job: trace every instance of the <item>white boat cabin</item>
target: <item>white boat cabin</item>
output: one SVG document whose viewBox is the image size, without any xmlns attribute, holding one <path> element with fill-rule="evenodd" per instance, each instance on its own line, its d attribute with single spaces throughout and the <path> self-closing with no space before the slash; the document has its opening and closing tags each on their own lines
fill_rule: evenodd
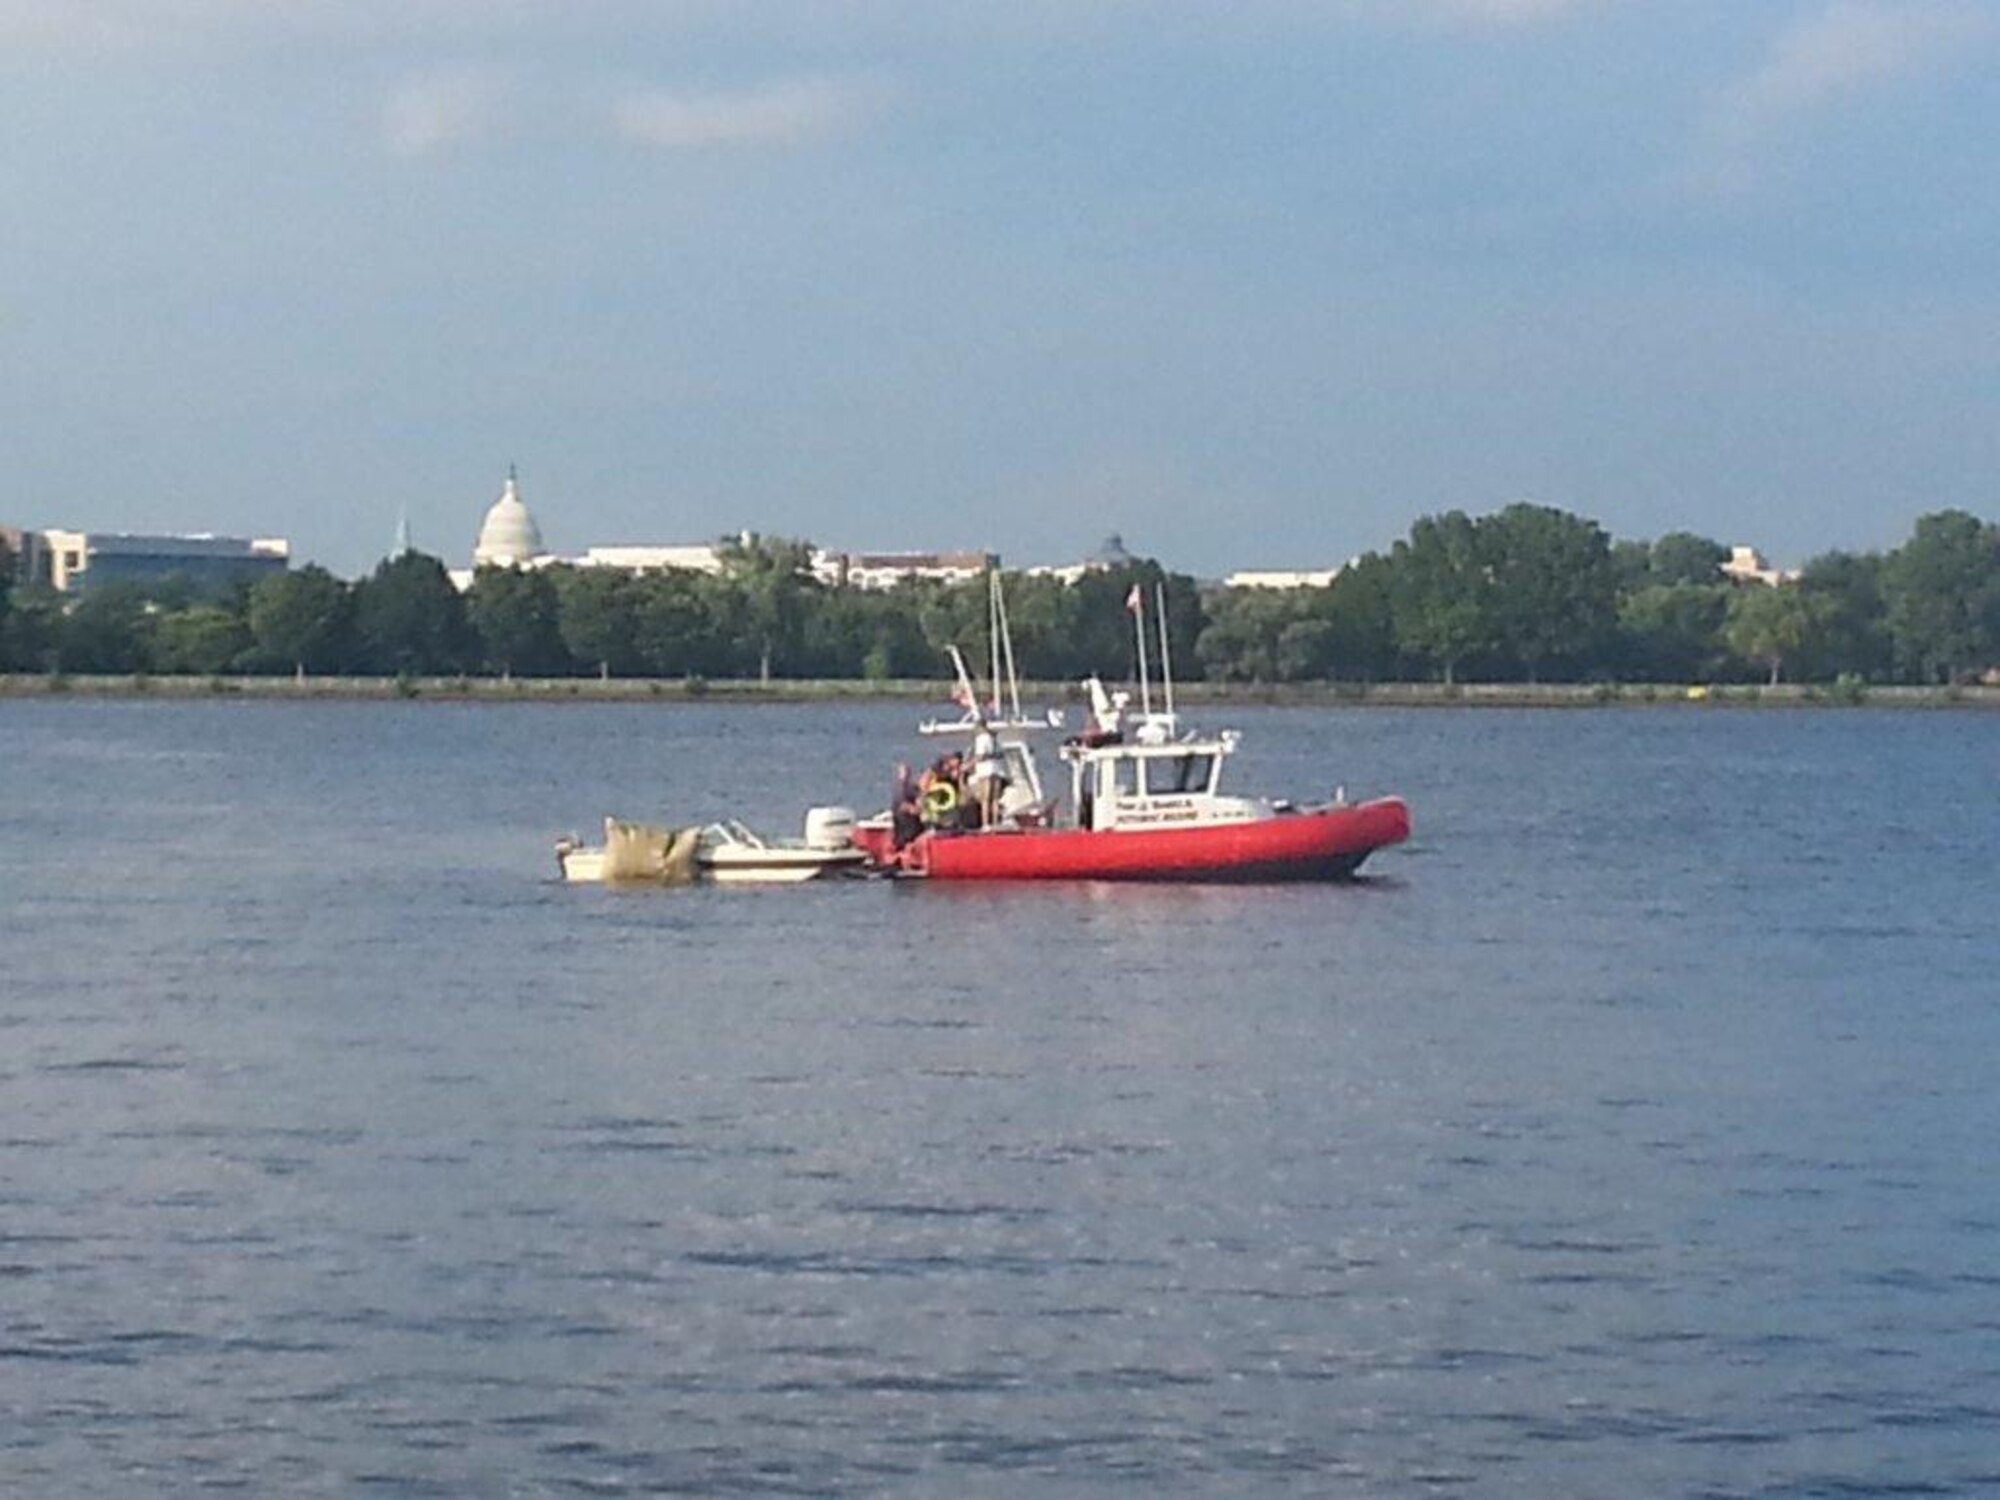
<svg viewBox="0 0 2000 1500">
<path fill-rule="evenodd" d="M 1164 712 L 1154 712 L 1147 661 L 1146 616 L 1142 591 L 1135 585 L 1127 606 L 1134 614 L 1142 703 L 1133 712 L 1128 692 L 1109 693 L 1095 675 L 1086 681 L 1093 709 L 1089 731 L 1065 742 L 1060 753 L 1071 769 L 1071 801 L 1075 826 L 1088 831 L 1133 830 L 1252 822 L 1280 815 L 1290 804 L 1226 795 L 1219 791 L 1224 762 L 1238 747 L 1238 735 L 1231 729 L 1212 735 L 1182 734 L 1174 706 L 1162 588 L 1155 588 Z M 1053 711 L 1037 721 L 1022 714 L 1004 600 L 996 574 L 989 581 L 989 634 L 992 676 L 991 703 L 984 711 L 964 656 L 956 646 L 948 647 L 964 717 L 948 723 L 929 721 L 920 727 L 925 735 L 970 735 L 975 747 L 965 755 L 968 766 L 979 762 L 984 747 L 1005 777 L 995 812 L 996 825 L 1022 828 L 1059 823 L 1055 798 L 1046 792 L 1026 732 L 1061 727 L 1061 715 Z M 1011 712 L 1003 712 L 1001 682 L 1007 683 Z"/>
<path fill-rule="evenodd" d="M 1248 822 L 1276 815 L 1278 808 L 1267 801 L 1224 795 L 1219 790 L 1224 763 L 1239 745 L 1235 730 L 1211 736 L 1180 735 L 1175 713 L 1129 712 L 1129 694 L 1107 694 L 1095 677 L 1087 683 L 1093 698 L 1092 730 L 1062 747 L 1061 755 L 1071 768 L 1072 802 L 1079 827 L 1096 831 L 1175 827 Z"/>
</svg>

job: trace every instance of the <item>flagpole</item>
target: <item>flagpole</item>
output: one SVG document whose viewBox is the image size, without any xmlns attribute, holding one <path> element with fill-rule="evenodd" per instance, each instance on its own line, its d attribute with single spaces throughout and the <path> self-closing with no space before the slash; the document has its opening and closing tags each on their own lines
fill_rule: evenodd
<svg viewBox="0 0 2000 1500">
<path fill-rule="evenodd" d="M 1162 668 L 1165 711 L 1170 720 L 1174 717 L 1175 711 L 1165 596 L 1163 583 L 1156 583 L 1156 620 L 1159 637 L 1160 659 Z"/>
<path fill-rule="evenodd" d="M 1020 702 L 1018 672 L 1011 636 L 1011 627 L 1004 596 L 997 573 L 994 577 L 994 596 L 1005 669 L 1009 686 L 1010 707 L 1013 720 L 1018 724 L 1023 718 Z"/>
<path fill-rule="evenodd" d="M 1000 678 L 1002 663 L 1002 617 L 997 577 L 990 567 L 988 573 L 988 586 L 991 701 L 991 718 L 998 720 L 1001 715 L 1001 693 Z"/>
<path fill-rule="evenodd" d="M 1141 696 L 1142 714 L 1149 717 L 1152 713 L 1146 637 L 1143 588 L 1135 581 L 1127 598 L 1127 604 L 1134 614 Z"/>
</svg>

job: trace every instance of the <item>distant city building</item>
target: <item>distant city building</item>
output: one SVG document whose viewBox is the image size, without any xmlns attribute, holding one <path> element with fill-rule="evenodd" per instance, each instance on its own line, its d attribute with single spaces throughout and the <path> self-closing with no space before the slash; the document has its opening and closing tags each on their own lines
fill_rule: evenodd
<svg viewBox="0 0 2000 1500">
<path fill-rule="evenodd" d="M 722 549 L 714 544 L 686 544 L 682 545 L 620 545 L 589 547 L 580 558 L 572 560 L 579 566 L 620 569 L 635 574 L 656 573 L 671 570 L 690 571 L 713 575 L 722 572 Z"/>
<path fill-rule="evenodd" d="M 547 551 L 539 524 L 522 497 L 517 474 L 511 467 L 501 494 L 484 515 L 472 553 L 472 568 L 450 570 L 449 576 L 462 591 L 471 588 L 478 568 L 492 566 L 537 569 L 556 565 L 612 569 L 640 576 L 674 570 L 714 575 L 722 572 L 728 543 L 624 544 L 590 546 L 580 555 L 565 555 Z M 907 579 L 926 578 L 955 582 L 978 577 L 1001 562 L 997 554 L 981 551 L 873 553 L 816 551 L 812 563 L 813 575 L 825 584 L 869 589 L 888 587 Z M 746 547 L 755 540 L 746 530 L 739 540 Z M 407 538 L 399 531 L 399 546 Z"/>
<path fill-rule="evenodd" d="M 1730 559 L 1721 566 L 1722 573 L 1730 579 L 1740 582 L 1756 582 L 1771 586 L 1796 581 L 1800 575 L 1797 571 L 1772 568 L 1759 550 L 1747 545 L 1733 545 Z"/>
<path fill-rule="evenodd" d="M 115 583 L 159 584 L 178 579 L 199 593 L 220 594 L 239 584 L 248 584 L 289 567 L 290 543 L 284 538 L 233 538 L 209 534 L 159 535 L 84 532 L 52 529 L 39 532 L 41 555 L 36 558 L 37 578 L 63 593 L 80 594 Z"/>
<path fill-rule="evenodd" d="M 1226 588 L 1286 590 L 1329 586 L 1343 569 L 1336 567 L 1317 570 L 1242 570 L 1228 575 L 1223 581 Z"/>
<path fill-rule="evenodd" d="M 890 588 L 907 581 L 930 580 L 952 583 L 967 582 L 999 568 L 1001 559 L 998 553 L 974 550 L 942 552 L 842 553 L 820 552 L 815 557 L 814 572 L 825 584 L 869 590 Z"/>
<path fill-rule="evenodd" d="M 0 543 L 6 550 L 11 580 L 20 585 L 48 582 L 50 565 L 48 555 L 39 532 L 8 526 L 0 526 Z"/>
<path fill-rule="evenodd" d="M 1134 565 L 1140 561 L 1126 547 L 1119 533 L 1111 533 L 1085 561 L 1085 568 L 1090 571 L 1108 571 Z"/>
<path fill-rule="evenodd" d="M 1074 584 L 1088 573 L 1117 570 L 1134 564 L 1138 561 L 1127 549 L 1120 534 L 1112 532 L 1096 550 L 1079 563 L 1062 565 L 1038 565 L 1027 568 L 1025 572 L 1030 576 L 1054 578 L 1066 584 Z"/>
<path fill-rule="evenodd" d="M 581 556 L 567 556 L 547 551 L 538 522 L 521 496 L 517 472 L 511 466 L 501 494 L 484 515 L 474 547 L 471 568 L 449 570 L 450 578 L 462 592 L 472 586 L 477 568 L 487 567 L 538 569 L 557 565 L 615 569 L 638 575 L 676 569 L 715 574 L 721 570 L 721 550 L 713 544 L 663 545 L 617 545 L 589 547 Z"/>
<path fill-rule="evenodd" d="M 534 565 L 546 555 L 540 530 L 532 514 L 519 496 L 517 475 L 512 466 L 500 496 L 487 512 L 483 520 L 473 554 L 473 566 L 524 567 Z"/>
</svg>

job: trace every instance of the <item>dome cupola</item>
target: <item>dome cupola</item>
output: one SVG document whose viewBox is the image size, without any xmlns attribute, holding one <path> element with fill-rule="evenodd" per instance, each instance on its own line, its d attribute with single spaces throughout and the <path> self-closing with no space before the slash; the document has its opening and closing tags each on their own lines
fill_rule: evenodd
<svg viewBox="0 0 2000 1500">
<path fill-rule="evenodd" d="M 519 496 L 516 473 L 511 468 L 501 495 L 485 515 L 473 554 L 474 568 L 488 566 L 512 567 L 525 565 L 544 552 L 542 537 L 532 514 Z"/>
</svg>

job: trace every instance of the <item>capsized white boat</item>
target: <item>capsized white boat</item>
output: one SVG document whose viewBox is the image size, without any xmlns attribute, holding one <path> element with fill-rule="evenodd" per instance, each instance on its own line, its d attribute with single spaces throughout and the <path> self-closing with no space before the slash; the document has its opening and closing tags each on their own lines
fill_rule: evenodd
<svg viewBox="0 0 2000 1500">
<path fill-rule="evenodd" d="M 733 818 L 678 830 L 606 817 L 604 845 L 587 847 L 572 835 L 557 841 L 556 854 L 563 879 L 570 883 L 687 884 L 699 881 L 732 884 L 790 884 L 862 870 L 870 857 L 854 840 L 855 814 L 843 807 L 816 807 L 808 810 L 802 839 L 767 839 Z"/>
</svg>

